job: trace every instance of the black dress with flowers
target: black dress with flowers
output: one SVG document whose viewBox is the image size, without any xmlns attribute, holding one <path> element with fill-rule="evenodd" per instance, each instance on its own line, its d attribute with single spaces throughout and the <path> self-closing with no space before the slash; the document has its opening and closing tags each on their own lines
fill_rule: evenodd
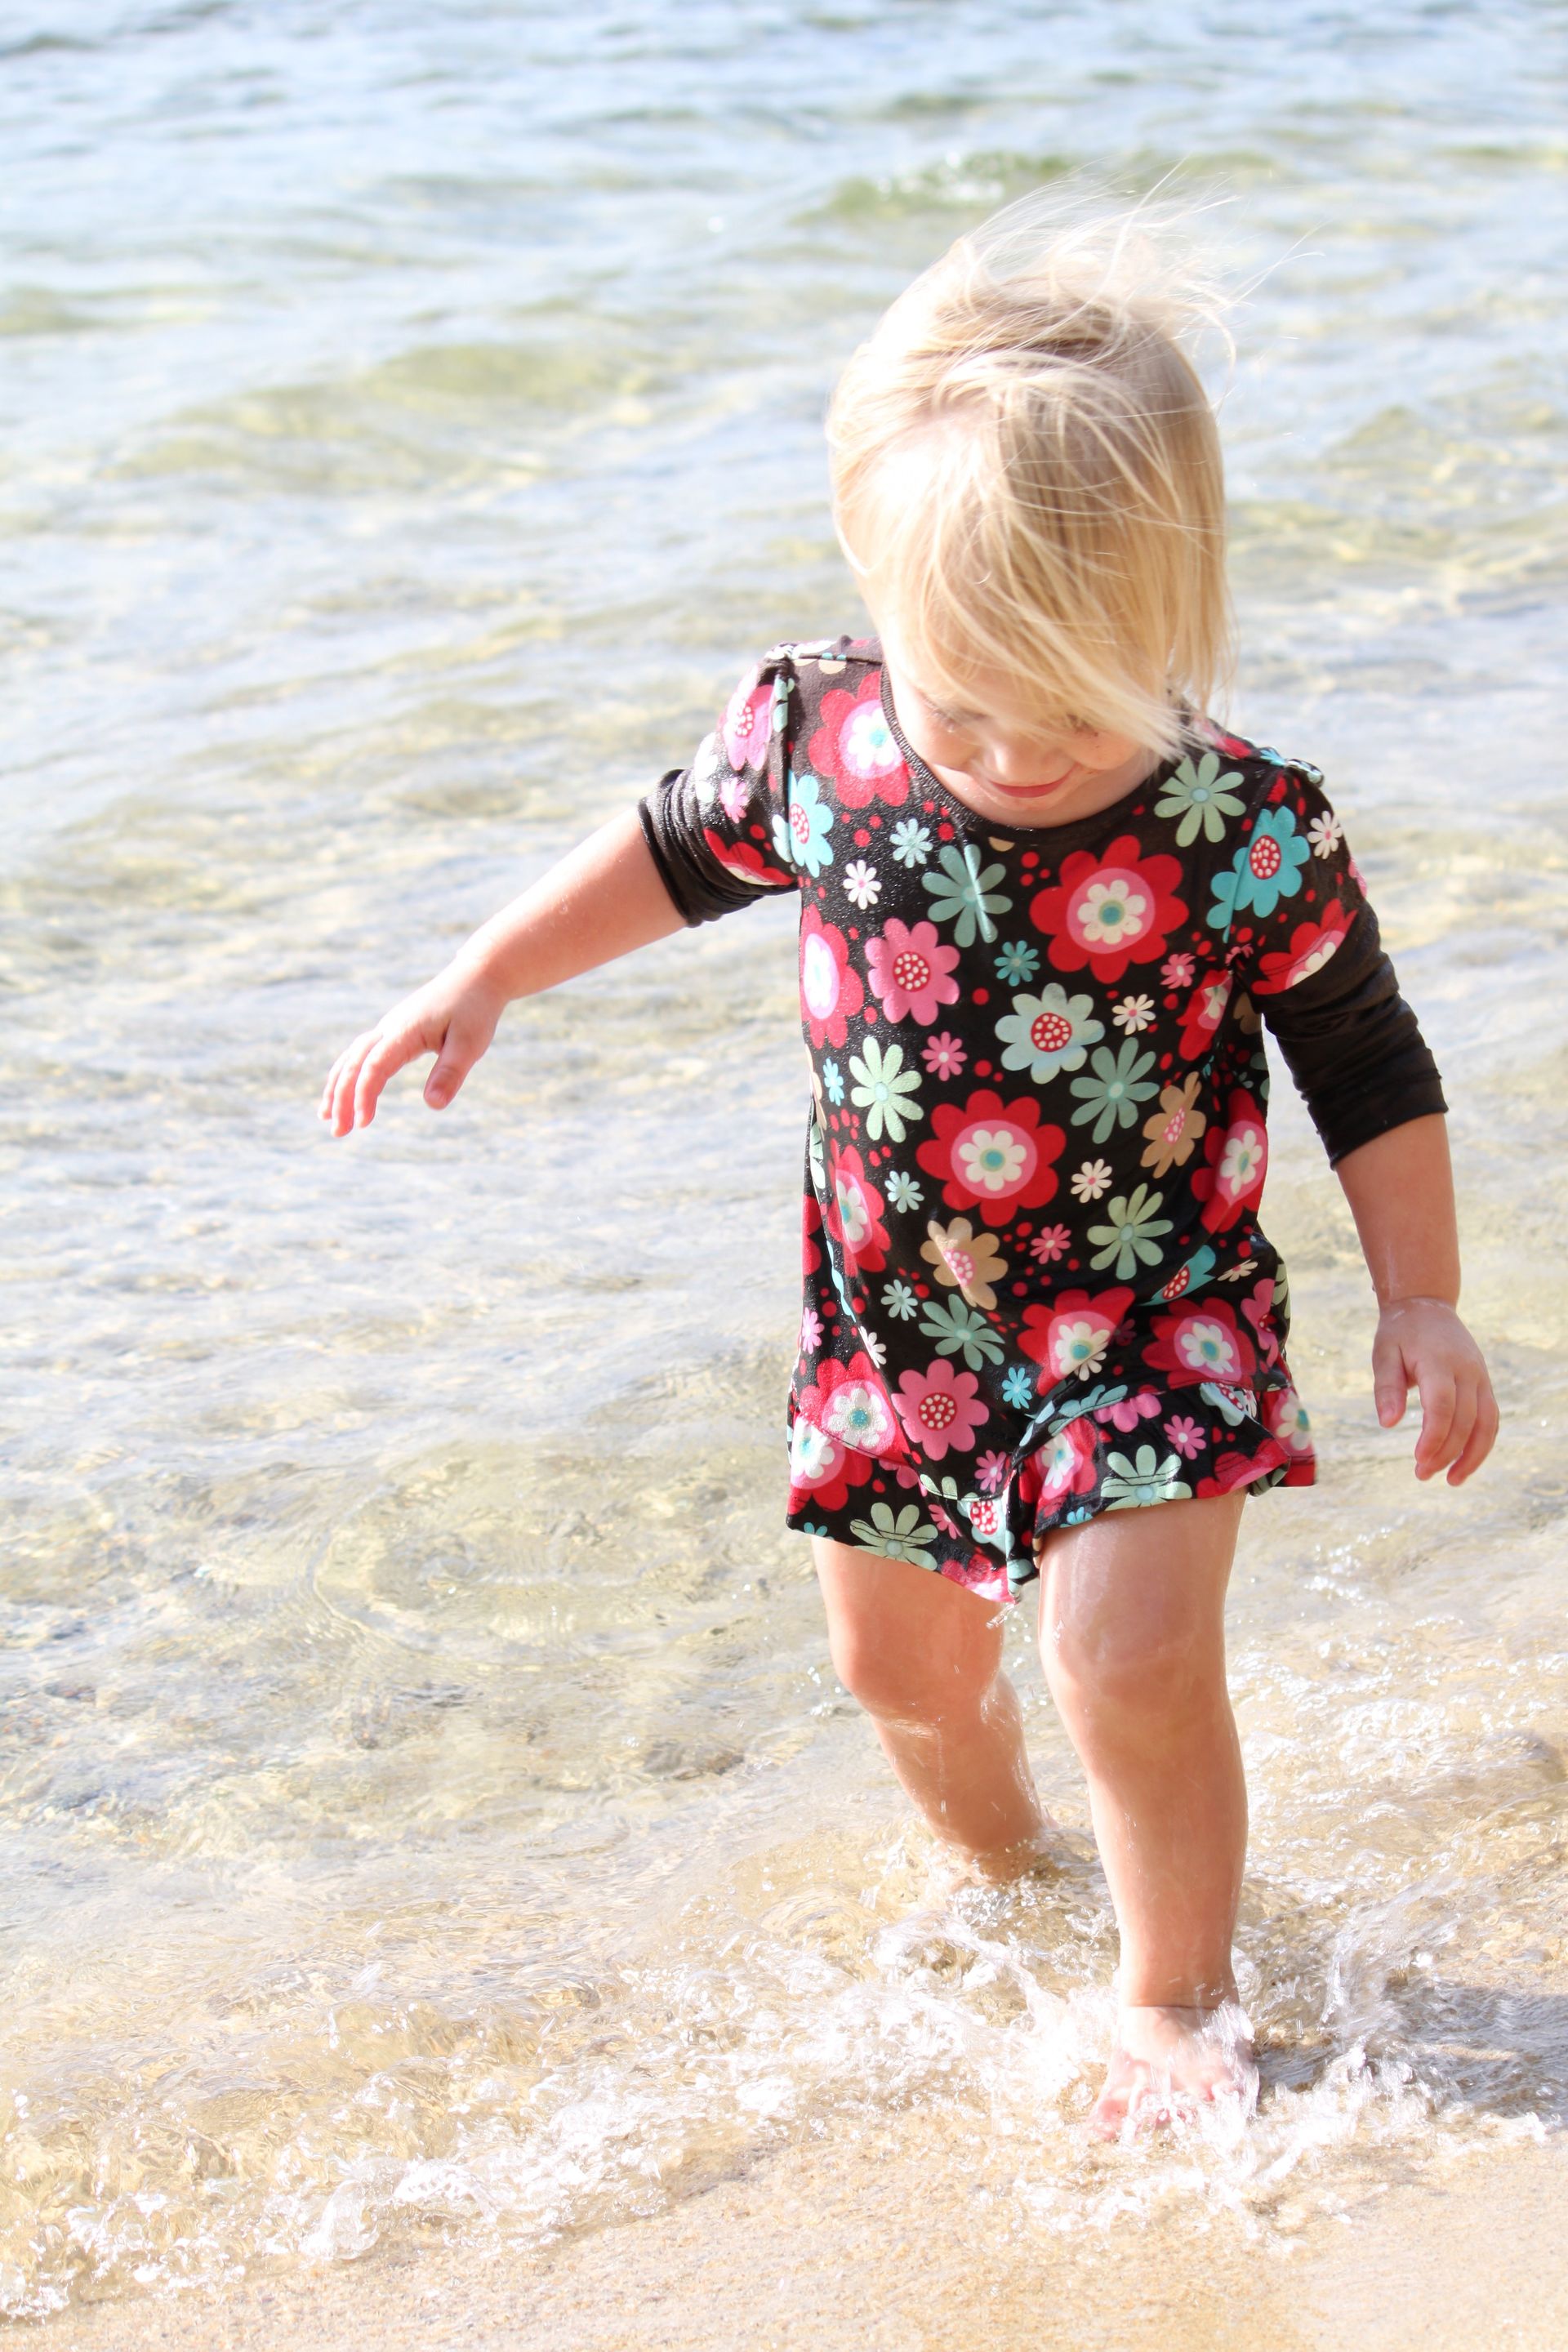
<svg viewBox="0 0 1568 2352">
<path fill-rule="evenodd" d="M 1202 723 L 1191 750 L 1100 813 L 1051 827 L 1003 827 L 960 803 L 916 756 L 899 729 L 875 637 L 775 646 L 742 680 L 689 768 L 669 772 L 640 805 L 645 834 L 676 907 L 693 923 L 785 890 L 800 893 L 799 1002 L 815 1077 L 804 1192 L 804 1309 L 789 1403 L 790 1526 L 925 1566 L 999 1599 L 1034 1577 L 1040 1535 L 1105 1510 L 1314 1479 L 1312 1444 L 1283 1353 L 1289 1319 L 1284 1265 L 1257 1221 L 1268 1156 L 1262 1016 L 1277 1037 L 1334 1160 L 1402 1121 L 1446 1108 L 1436 1068 L 1379 943 L 1376 920 L 1317 771 Z"/>
</svg>

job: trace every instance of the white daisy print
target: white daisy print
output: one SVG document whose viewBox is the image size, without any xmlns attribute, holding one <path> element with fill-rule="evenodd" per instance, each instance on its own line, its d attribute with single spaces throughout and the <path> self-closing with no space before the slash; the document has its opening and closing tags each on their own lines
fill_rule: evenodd
<svg viewBox="0 0 1568 2352">
<path fill-rule="evenodd" d="M 1111 1018 L 1129 1035 L 1151 1026 L 1154 1017 L 1153 999 L 1146 993 L 1126 996 L 1113 1006 Z"/>
<path fill-rule="evenodd" d="M 1079 1200 L 1086 1202 L 1099 1200 L 1107 1190 L 1111 1181 L 1112 1171 L 1109 1164 L 1102 1160 L 1085 1160 L 1071 1179 L 1070 1189 Z"/>
<path fill-rule="evenodd" d="M 911 818 L 901 821 L 892 828 L 890 835 L 892 853 L 897 862 L 911 869 L 924 866 L 928 862 L 931 845 L 931 837 L 928 829 L 917 820 Z"/>
<path fill-rule="evenodd" d="M 863 910 L 872 906 L 880 895 L 881 883 L 874 868 L 865 859 L 858 859 L 847 866 L 844 872 L 843 882 L 846 894 L 856 907 Z"/>
<path fill-rule="evenodd" d="M 1326 859 L 1331 856 L 1342 840 L 1342 826 L 1337 815 L 1331 812 L 1326 812 L 1312 820 L 1308 828 L 1308 836 L 1318 857 Z"/>
</svg>

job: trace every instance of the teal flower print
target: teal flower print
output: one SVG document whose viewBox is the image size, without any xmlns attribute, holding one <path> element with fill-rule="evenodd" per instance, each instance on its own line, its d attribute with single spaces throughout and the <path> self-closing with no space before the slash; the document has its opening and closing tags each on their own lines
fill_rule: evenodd
<svg viewBox="0 0 1568 2352">
<path fill-rule="evenodd" d="M 921 1206 L 924 1198 L 922 1187 L 915 1179 L 900 1170 L 889 1176 L 887 1187 L 889 1197 L 894 1207 L 903 1213 L 913 1212 Z"/>
<path fill-rule="evenodd" d="M 895 1144 L 903 1141 L 907 1126 L 923 1115 L 918 1100 L 909 1099 L 917 1094 L 921 1080 L 918 1071 L 904 1069 L 902 1049 L 895 1043 L 883 1048 L 874 1038 L 866 1040 L 862 1056 L 850 1056 L 850 1074 L 860 1082 L 851 1089 L 850 1102 L 866 1111 L 866 1129 L 874 1141 L 885 1135 Z"/>
<path fill-rule="evenodd" d="M 1184 757 L 1164 785 L 1154 814 L 1161 817 L 1181 816 L 1175 837 L 1178 846 L 1186 847 L 1196 839 L 1200 827 L 1208 842 L 1216 843 L 1224 837 L 1226 819 L 1243 814 L 1245 800 L 1227 788 L 1244 782 L 1239 772 L 1232 770 L 1221 775 L 1219 755 L 1212 751 L 1205 751 L 1194 771 L 1190 759 Z"/>
<path fill-rule="evenodd" d="M 1309 842 L 1298 834 L 1293 812 L 1283 807 L 1266 810 L 1256 824 L 1247 845 L 1237 851 L 1231 869 L 1215 877 L 1215 899 L 1207 915 L 1209 926 L 1226 931 L 1240 913 L 1250 910 L 1261 918 L 1271 914 L 1281 898 L 1294 897 L 1301 886 L 1301 869 L 1311 855 Z"/>
<path fill-rule="evenodd" d="M 897 1320 L 911 1320 L 917 1310 L 917 1297 L 911 1286 L 901 1280 L 895 1279 L 885 1286 L 881 1294 L 881 1302 L 886 1311 Z"/>
<path fill-rule="evenodd" d="M 1002 1383 L 1002 1392 L 1005 1402 L 1015 1409 L 1024 1410 L 1031 1403 L 1034 1394 L 1034 1379 L 1027 1368 L 1020 1364 L 1010 1368 Z"/>
<path fill-rule="evenodd" d="M 830 1058 L 823 1060 L 822 1074 L 825 1088 L 831 1103 L 836 1107 L 840 1106 L 844 1098 L 844 1091 L 842 1073 L 837 1062 Z"/>
<path fill-rule="evenodd" d="M 1096 1144 L 1104 1142 L 1117 1126 L 1128 1127 L 1135 1122 L 1139 1104 L 1155 1095 L 1159 1087 L 1144 1075 L 1155 1066 L 1155 1056 L 1152 1049 L 1140 1050 L 1134 1038 L 1124 1040 L 1114 1058 L 1107 1047 L 1097 1047 L 1092 1056 L 1092 1075 L 1074 1078 L 1070 1090 L 1082 1098 L 1071 1115 L 1074 1123 L 1083 1124 L 1095 1119 L 1092 1139 Z"/>
<path fill-rule="evenodd" d="M 911 870 L 922 866 L 928 862 L 931 846 L 931 837 L 928 828 L 913 818 L 906 818 L 891 828 L 889 842 L 894 860 Z"/>
<path fill-rule="evenodd" d="M 872 1504 L 870 1519 L 852 1522 L 852 1532 L 861 1545 L 891 1559 L 903 1560 L 923 1568 L 935 1569 L 938 1563 L 927 1547 L 935 1541 L 937 1530 L 932 1525 L 920 1523 L 920 1506 L 913 1504 L 904 1507 L 896 1516 L 888 1503 Z"/>
<path fill-rule="evenodd" d="M 1184 1465 L 1174 1451 L 1161 1463 L 1152 1445 L 1140 1446 L 1133 1461 L 1116 1452 L 1109 1454 L 1107 1471 L 1102 1482 L 1101 1497 L 1109 1510 L 1190 1498 L 1193 1489 L 1177 1475 Z"/>
<path fill-rule="evenodd" d="M 1004 1342 L 992 1331 L 984 1315 L 957 1299 L 948 1302 L 933 1299 L 928 1304 L 920 1327 L 922 1333 L 935 1339 L 940 1355 L 952 1355 L 962 1351 L 964 1366 L 972 1371 L 978 1370 L 983 1362 L 1000 1362 L 1005 1351 Z"/>
<path fill-rule="evenodd" d="M 962 852 L 950 844 L 941 851 L 942 874 L 923 874 L 922 886 L 931 896 L 931 916 L 937 923 L 952 922 L 954 941 L 962 949 L 973 944 L 977 935 L 988 942 L 998 937 L 992 917 L 1008 909 L 1013 904 L 1010 895 L 994 891 L 994 885 L 1004 877 L 1006 869 L 1001 862 L 981 868 L 979 850 L 968 844 Z"/>
<path fill-rule="evenodd" d="M 994 961 L 997 975 L 1005 982 L 1015 984 L 1031 980 L 1039 968 L 1039 954 L 1028 942 L 1020 941 L 1005 944 Z"/>
<path fill-rule="evenodd" d="M 829 837 L 834 820 L 834 811 L 823 803 L 821 781 L 810 772 L 790 778 L 787 815 L 773 815 L 772 828 L 774 850 L 816 877 L 834 861 Z"/>
<path fill-rule="evenodd" d="M 1157 1216 L 1163 1196 L 1142 1182 L 1130 1196 L 1114 1196 L 1107 1205 L 1107 1223 L 1089 1227 L 1087 1237 L 1091 1243 L 1106 1244 L 1089 1260 L 1093 1270 L 1111 1267 L 1118 1282 L 1136 1273 L 1138 1264 L 1158 1265 L 1163 1253 L 1156 1238 L 1173 1231 L 1172 1222 Z"/>
<path fill-rule="evenodd" d="M 1062 1069 L 1074 1070 L 1082 1067 L 1089 1046 L 1106 1034 L 1103 1023 L 1092 1017 L 1093 999 L 1088 993 L 1068 996 L 1060 982 L 1051 982 L 1037 995 L 1024 993 L 1014 997 L 1012 1011 L 996 1023 L 996 1034 L 1004 1042 L 1003 1064 L 1006 1068 L 1026 1070 L 1033 1082 L 1043 1085 Z"/>
</svg>

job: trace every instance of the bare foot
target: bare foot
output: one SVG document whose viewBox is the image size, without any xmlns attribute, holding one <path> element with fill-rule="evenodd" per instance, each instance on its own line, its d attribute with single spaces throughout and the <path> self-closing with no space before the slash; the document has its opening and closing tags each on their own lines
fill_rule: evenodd
<svg viewBox="0 0 1568 2352">
<path fill-rule="evenodd" d="M 1123 2006 L 1119 2012 L 1116 2051 L 1089 2123 L 1096 2137 L 1112 2141 L 1176 2122 L 1194 2120 L 1205 2103 L 1235 2101 L 1244 2116 L 1257 2100 L 1258 2078 L 1248 2021 L 1235 2000 L 1210 2009 L 1175 2006 Z"/>
<path fill-rule="evenodd" d="M 1055 1875 L 1062 1867 L 1061 1854 L 1052 1845 L 1055 1825 L 1047 1821 L 1037 1832 L 1011 1845 L 973 1853 L 953 1846 L 940 1846 L 929 1864 L 931 1890 L 944 1897 L 966 1887 L 1010 1884 L 1029 1875 Z"/>
</svg>

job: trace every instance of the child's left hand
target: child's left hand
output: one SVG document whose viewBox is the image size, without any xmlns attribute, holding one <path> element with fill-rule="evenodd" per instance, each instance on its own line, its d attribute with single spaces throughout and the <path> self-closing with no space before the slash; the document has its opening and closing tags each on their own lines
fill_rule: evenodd
<svg viewBox="0 0 1568 2352">
<path fill-rule="evenodd" d="M 1422 1425 L 1415 1454 L 1415 1475 L 1419 1481 L 1428 1479 L 1447 1464 L 1447 1484 L 1458 1486 L 1480 1465 L 1493 1446 L 1499 1429 L 1499 1412 L 1481 1351 L 1453 1307 L 1438 1298 L 1415 1297 L 1395 1301 L 1382 1308 L 1373 1350 L 1374 1401 L 1381 1423 L 1394 1426 L 1405 1414 L 1410 1386 L 1417 1387 L 1422 1409 Z"/>
</svg>

